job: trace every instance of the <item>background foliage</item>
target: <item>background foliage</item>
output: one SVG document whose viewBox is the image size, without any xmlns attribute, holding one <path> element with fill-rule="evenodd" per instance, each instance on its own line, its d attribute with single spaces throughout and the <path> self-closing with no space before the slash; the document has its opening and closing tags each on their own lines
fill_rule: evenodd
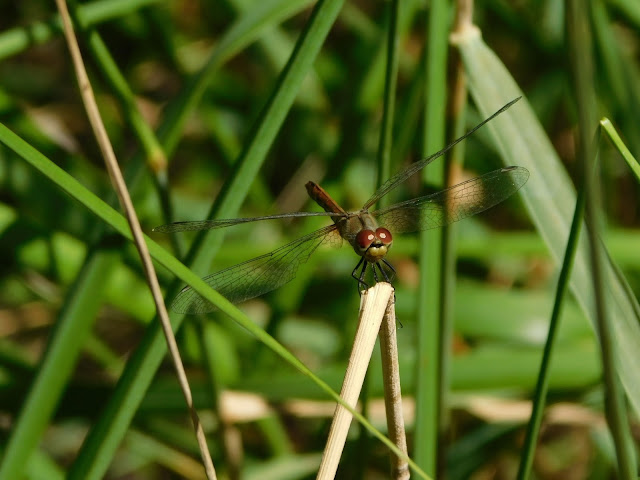
<svg viewBox="0 0 640 480">
<path fill-rule="evenodd" d="M 324 2 L 318 29 L 308 32 L 308 45 L 295 44 L 311 20 L 312 2 L 227 0 L 223 2 L 98 0 L 81 4 L 76 21 L 94 33 L 79 37 L 104 118 L 146 230 L 171 220 L 206 219 L 214 198 L 222 199 L 213 209 L 223 216 L 254 216 L 313 208 L 302 185 L 309 179 L 320 183 L 345 207 L 358 208 L 375 188 L 390 11 L 388 2 Z M 153 322 L 153 306 L 132 246 L 78 201 L 23 160 L 34 152 L 0 147 L 0 328 L 3 479 L 18 471 L 25 478 L 127 478 L 203 478 L 185 407 Z M 514 478 L 528 418 L 526 407 L 536 380 L 559 268 L 518 197 L 457 226 L 454 320 L 450 384 L 451 427 L 441 445 L 448 445 L 440 471 L 450 478 Z M 223 314 L 186 319 L 178 335 L 219 476 L 234 478 L 241 469 L 244 478 L 313 478 L 334 407 L 324 393 Z M 3 5 L 0 23 L 0 122 L 100 198 L 116 205 L 81 104 L 52 2 L 29 1 Z M 509 3 L 491 0 L 476 6 L 474 18 L 488 47 L 497 55 L 526 97 L 569 175 L 579 181 L 576 153 L 577 118 L 563 1 Z M 613 478 L 616 460 L 603 418 L 603 395 L 598 344 L 585 312 L 570 297 L 565 305 L 550 378 L 550 405 L 533 466 L 537 478 Z M 347 247 L 318 251 L 290 285 L 242 306 L 247 315 L 339 391 L 359 301 L 350 273 L 357 259 Z M 638 79 L 640 10 L 635 1 L 592 1 L 591 24 L 596 76 L 594 84 L 600 114 L 609 117 L 636 158 L 640 152 Z M 420 158 L 423 147 L 426 25 L 431 6 L 419 1 L 405 1 L 398 19 L 398 76 L 392 140 L 392 171 Z M 639 291 L 638 184 L 606 141 L 600 159 L 607 229 L 604 240 L 632 290 Z M 415 384 L 421 374 L 417 339 L 418 237 L 397 237 L 390 259 L 398 271 L 396 289 L 402 374 L 411 452 Z M 192 268 L 199 275 L 251 258 L 324 224 L 322 219 L 300 222 L 277 222 L 234 228 L 207 238 Z M 388 452 L 355 427 L 342 462 L 340 478 L 385 478 Z M 465 142 L 465 166 L 458 179 L 499 168 L 501 162 L 489 132 L 482 130 Z M 374 356 L 367 392 L 370 417 L 381 430 L 379 360 Z M 152 237 L 183 259 L 194 236 Z M 486 115 L 481 101 L 467 109 L 465 130 Z M 170 299 L 181 286 L 167 269 L 159 269 Z M 394 197 L 403 200 L 421 191 L 417 178 Z M 309 57 L 284 68 L 296 45 Z M 457 59 L 451 49 L 448 93 Z M 526 165 L 539 182 L 546 172 Z M 563 203 L 563 192 L 544 192 Z M 532 184 L 527 202 L 541 193 Z M 445 22 L 453 20 L 453 9 L 444 11 Z M 285 81 L 301 80 L 299 91 Z M 562 252 L 566 237 L 554 241 Z M 554 223 L 554 211 L 541 222 Z M 325 41 L 320 22 L 330 29 Z"/>
</svg>

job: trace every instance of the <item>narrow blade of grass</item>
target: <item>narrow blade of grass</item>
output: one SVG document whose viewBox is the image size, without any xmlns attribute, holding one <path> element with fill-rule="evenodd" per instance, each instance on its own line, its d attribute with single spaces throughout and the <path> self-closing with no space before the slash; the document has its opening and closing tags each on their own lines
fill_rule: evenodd
<svg viewBox="0 0 640 480">
<path fill-rule="evenodd" d="M 441 315 L 444 290 L 442 273 L 446 263 L 442 255 L 445 229 L 421 232 L 419 301 L 417 309 L 418 327 L 417 349 L 419 359 L 415 367 L 416 385 L 416 414 L 414 455 L 417 462 L 431 475 L 437 476 L 439 434 L 443 424 L 442 419 L 443 400 L 448 383 L 443 376 L 443 363 L 448 352 L 448 344 L 444 334 L 445 326 Z M 449 24 L 450 12 L 445 1 L 439 0 L 431 3 L 428 20 L 425 56 L 426 69 L 424 101 L 423 149 L 421 154 L 425 157 L 444 147 L 446 126 L 447 84 L 446 78 Z M 445 158 L 426 169 L 422 178 L 431 185 L 443 186 L 445 182 Z"/>
<path fill-rule="evenodd" d="M 591 267 L 595 309 L 595 325 L 599 341 L 603 372 L 605 414 L 616 452 L 616 474 L 622 480 L 635 480 L 638 476 L 633 442 L 628 421 L 626 402 L 618 374 L 620 361 L 614 337 L 612 312 L 607 307 L 609 299 L 605 291 L 604 270 L 607 257 L 601 241 L 601 233 L 604 227 L 600 178 L 593 166 L 597 160 L 597 151 L 595 147 L 599 141 L 599 127 L 596 114 L 595 71 L 592 48 L 591 20 L 597 9 L 591 4 L 587 7 L 579 0 L 572 0 L 567 3 L 567 33 L 574 88 L 574 98 L 577 108 L 579 133 L 577 139 L 577 156 L 582 168 L 586 193 L 585 210 L 586 233 L 589 240 L 589 258 Z"/>
<path fill-rule="evenodd" d="M 608 118 L 603 118 L 600 123 L 610 140 L 621 155 L 635 176 L 636 180 L 640 182 L 640 165 L 624 143 L 611 123 Z"/>
<path fill-rule="evenodd" d="M 532 467 L 536 444 L 543 416 L 549 382 L 551 362 L 562 311 L 563 309 L 566 291 L 568 287 L 583 220 L 585 203 L 585 190 L 581 189 L 578 196 L 562 266 L 558 280 L 552 313 L 537 382 L 534 395 L 532 413 L 527 428 L 525 440 L 520 460 L 518 475 L 518 480 L 524 480 L 528 478 Z"/>
<path fill-rule="evenodd" d="M 552 256 L 557 263 L 561 262 L 572 219 L 572 207 L 576 202 L 576 194 L 569 178 L 544 131 L 537 120 L 527 101 L 523 99 L 512 109 L 488 125 L 505 163 L 525 166 L 531 173 L 530 181 L 520 192 L 534 225 L 547 245 Z M 607 304 L 611 317 L 616 319 L 613 325 L 620 369 L 619 374 L 635 412 L 640 413 L 640 372 L 637 368 L 640 358 L 640 321 L 627 297 L 623 279 L 617 276 L 611 264 L 605 263 L 604 282 L 608 299 Z M 496 56 L 483 42 L 478 32 L 472 32 L 456 39 L 468 76 L 471 92 L 481 112 L 486 115 L 493 111 L 506 101 L 522 94 L 516 83 Z M 587 316 L 595 323 L 595 315 L 587 239 L 582 238 L 579 243 L 571 285 L 574 295 Z"/>
<path fill-rule="evenodd" d="M 71 376 L 102 302 L 102 297 L 98 293 L 109 277 L 118 255 L 114 252 L 106 252 L 97 250 L 92 253 L 70 290 L 63 309 L 57 321 L 57 327 L 49 343 L 46 356 L 40 366 L 27 398 L 13 427 L 3 455 L 3 460 L 0 469 L 0 478 L 4 479 L 21 478 L 58 404 L 59 399 Z"/>
<path fill-rule="evenodd" d="M 0 60 L 19 53 L 31 46 L 45 42 L 55 35 L 60 34 L 62 29 L 59 14 L 46 22 L 37 22 L 30 25 L 6 30 L 0 34 Z M 158 0 L 103 0 L 86 4 L 80 7 L 79 16 L 89 25 L 94 25 L 127 15 L 139 9 L 160 1 Z"/>
</svg>

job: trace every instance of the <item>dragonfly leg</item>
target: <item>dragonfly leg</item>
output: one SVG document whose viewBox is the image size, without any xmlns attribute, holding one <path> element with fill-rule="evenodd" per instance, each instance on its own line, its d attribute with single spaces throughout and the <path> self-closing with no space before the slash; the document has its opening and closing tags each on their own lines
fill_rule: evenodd
<svg viewBox="0 0 640 480">
<path fill-rule="evenodd" d="M 378 275 L 376 269 L 377 266 L 385 277 L 386 277 L 382 271 L 377 263 L 372 263 L 372 270 L 375 282 L 376 283 L 380 282 L 379 281 Z"/>
<path fill-rule="evenodd" d="M 383 268 L 379 265 L 380 270 L 383 272 L 383 275 L 386 281 L 389 283 L 396 277 L 396 271 L 394 267 L 387 261 L 384 259 L 382 259 L 383 264 L 387 267 L 388 267 L 391 273 L 391 275 L 387 275 Z"/>
<path fill-rule="evenodd" d="M 391 282 L 387 273 L 382 267 L 382 266 L 379 262 L 374 265 L 374 270 L 375 272 L 375 267 L 377 267 L 381 274 L 385 282 L 390 283 L 392 283 Z M 376 279 L 376 283 L 378 280 L 377 275 L 375 275 Z"/>
<path fill-rule="evenodd" d="M 384 270 L 383 266 L 378 263 L 377 265 L 380 270 L 381 271 L 384 278 L 387 283 L 391 284 L 391 281 L 395 278 L 396 274 L 396 272 L 393 266 L 388 262 L 384 259 L 382 259 L 383 264 L 390 269 L 391 275 L 388 275 L 386 271 Z M 395 305 L 396 298 L 395 294 L 395 290 L 394 291 L 394 295 L 393 302 Z M 398 322 L 402 328 L 402 324 L 398 321 Z"/>
<path fill-rule="evenodd" d="M 352 272 L 352 277 L 357 280 L 358 291 L 361 292 L 369 288 L 368 284 L 364 280 L 368 262 L 364 261 L 366 260 L 362 256 L 360 260 Z M 362 268 L 358 277 L 356 273 L 362 264 Z"/>
</svg>

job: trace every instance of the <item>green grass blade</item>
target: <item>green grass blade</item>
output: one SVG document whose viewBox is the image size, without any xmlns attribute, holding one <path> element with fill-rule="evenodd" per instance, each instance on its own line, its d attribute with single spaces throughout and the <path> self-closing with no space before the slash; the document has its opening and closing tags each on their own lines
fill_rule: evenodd
<svg viewBox="0 0 640 480">
<path fill-rule="evenodd" d="M 161 145 L 152 128 L 144 118 L 136 102 L 136 98 L 128 83 L 106 45 L 95 28 L 90 28 L 87 21 L 83 17 L 80 10 L 75 1 L 70 1 L 69 10 L 77 29 L 81 32 L 95 63 L 100 70 L 108 86 L 118 99 L 120 103 L 122 113 L 128 124 L 138 141 L 144 154 L 144 160 L 150 171 L 154 173 L 154 179 L 158 193 L 165 223 L 170 223 L 173 219 L 171 203 L 169 197 L 167 175 L 167 159 Z M 182 242 L 173 234 L 171 240 L 175 251 L 181 252 Z"/>
<path fill-rule="evenodd" d="M 419 302 L 417 307 L 418 329 L 417 347 L 418 351 L 418 361 L 415 368 L 416 384 L 416 417 L 414 454 L 416 461 L 431 475 L 437 475 L 438 452 L 438 438 L 442 423 L 443 396 L 448 385 L 443 384 L 443 363 L 448 352 L 448 344 L 443 344 L 444 327 L 441 315 L 444 291 L 442 272 L 446 265 L 442 256 L 444 230 L 423 231 L 420 236 L 421 249 L 419 257 L 420 267 Z M 426 75 L 424 102 L 425 107 L 422 157 L 444 148 L 445 140 L 447 93 L 446 70 L 450 11 L 446 1 L 438 0 L 431 3 L 429 14 L 425 53 Z M 424 171 L 424 178 L 430 185 L 443 186 L 445 182 L 445 160 L 441 159 Z"/>
<path fill-rule="evenodd" d="M 82 33 L 95 63 L 101 71 L 105 79 L 121 104 L 121 110 L 129 125 L 136 136 L 145 153 L 151 171 L 157 172 L 166 170 L 166 160 L 162 149 L 151 127 L 145 120 L 136 102 L 135 96 L 106 45 L 96 29 L 91 28 L 81 14 L 81 8 L 74 2 L 70 2 L 70 13 L 77 29 Z"/>
<path fill-rule="evenodd" d="M 21 478 L 58 404 L 59 398 L 69 381 L 102 302 L 102 297 L 98 293 L 108 278 L 118 256 L 116 252 L 95 251 L 84 265 L 69 293 L 65 306 L 57 321 L 56 329 L 48 345 L 47 353 L 39 367 L 38 372 L 13 427 L 5 450 L 0 468 L 0 479 L 7 479 Z"/>
<path fill-rule="evenodd" d="M 640 73 L 634 64 L 629 61 L 625 43 L 619 36 L 616 23 L 610 19 L 604 0 L 599 0 L 590 3 L 590 26 L 592 27 L 594 44 L 598 59 L 598 81 L 603 83 L 597 89 L 610 92 L 612 110 L 616 111 L 621 125 L 635 125 L 637 118 L 637 113 L 640 108 L 640 94 L 635 87 L 640 81 Z M 640 140 L 631 129 L 628 133 L 628 141 L 634 151 L 640 151 Z M 603 94 L 599 101 L 606 98 Z"/>
<path fill-rule="evenodd" d="M 363 78 L 357 101 L 358 108 L 365 110 L 369 110 L 375 106 L 383 94 L 385 77 L 384 73 L 386 69 L 386 54 L 387 44 L 381 36 L 378 48 L 369 64 L 369 67 Z M 399 34 L 402 38 L 409 29 L 411 22 L 420 6 L 419 2 L 415 0 L 404 0 L 398 21 L 398 28 Z M 400 50 L 400 65 L 402 65 L 403 54 Z"/>
<path fill-rule="evenodd" d="M 289 61 L 281 75 L 276 88 L 261 114 L 239 159 L 235 164 L 230 180 L 226 182 L 207 218 L 232 218 L 236 215 L 286 116 L 307 73 L 312 70 L 313 63 L 341 7 L 344 0 L 330 0 L 321 2 L 317 5 L 305 30 L 302 34 Z M 222 230 L 212 230 L 201 235 L 194 243 L 198 247 L 187 257 L 196 270 L 202 274 L 206 273 L 205 266 L 210 264 L 222 241 L 224 233 Z"/>
<path fill-rule="evenodd" d="M 629 20 L 635 23 L 636 27 L 640 27 L 640 4 L 632 0 L 608 0 L 608 4 L 615 7 Z"/>
<path fill-rule="evenodd" d="M 59 465 L 52 459 L 42 452 L 36 451 L 27 465 L 25 471 L 27 477 L 31 480 L 64 480 L 65 476 L 63 471 Z"/>
<path fill-rule="evenodd" d="M 566 249 L 556 289 L 555 298 L 542 358 L 534 395 L 532 413 L 528 424 L 518 472 L 518 480 L 524 480 L 529 478 L 543 416 L 549 384 L 551 362 L 554 351 L 557 333 L 569 283 L 583 221 L 585 202 L 585 191 L 583 187 L 578 195 Z"/>
<path fill-rule="evenodd" d="M 626 162 L 638 181 L 640 181 L 640 165 L 624 143 L 611 123 L 608 118 L 603 118 L 600 123 L 610 140 Z"/>
<path fill-rule="evenodd" d="M 585 204 L 585 220 L 589 242 L 589 249 L 596 316 L 595 325 L 599 340 L 603 371 L 605 414 L 616 452 L 618 478 L 632 480 L 637 478 L 634 448 L 627 416 L 626 403 L 617 372 L 619 371 L 617 354 L 612 325 L 614 318 L 607 307 L 608 299 L 605 291 L 604 276 L 604 264 L 606 256 L 600 240 L 604 224 L 600 181 L 600 177 L 593 167 L 597 158 L 597 150 L 595 146 L 599 140 L 599 129 L 595 112 L 596 96 L 594 88 L 595 72 L 592 55 L 591 16 L 598 8 L 587 8 L 578 0 L 568 1 L 567 24 L 569 46 L 578 115 L 579 134 L 578 139 L 578 155 L 584 174 L 587 196 Z"/>
<path fill-rule="evenodd" d="M 285 65 L 291 51 L 295 43 L 285 31 L 281 28 L 275 28 L 266 31 L 258 40 L 258 46 L 264 54 L 275 71 L 280 71 Z M 304 105 L 314 109 L 318 109 L 325 108 L 328 104 L 328 98 L 320 79 L 315 71 L 311 71 L 304 82 L 304 88 L 302 88 L 296 100 L 299 105 Z M 245 14 L 255 8 L 255 2 L 252 0 L 232 0 L 228 3 L 239 13 Z"/>
<path fill-rule="evenodd" d="M 571 206 L 576 202 L 575 191 L 568 176 L 544 131 L 538 122 L 527 101 L 523 99 L 513 108 L 488 126 L 495 139 L 505 163 L 520 165 L 529 168 L 531 175 L 528 184 L 520 191 L 533 223 L 546 244 L 554 260 L 560 264 L 572 216 Z M 606 263 L 604 271 L 604 283 L 607 287 L 609 314 L 615 319 L 614 334 L 618 347 L 617 352 L 620 377 L 625 388 L 630 402 L 636 412 L 640 412 L 640 371 L 636 368 L 640 360 L 640 322 L 626 294 L 626 289 L 610 264 Z M 486 115 L 503 105 L 506 101 L 523 94 L 495 55 L 482 41 L 480 35 L 476 33 L 460 38 L 458 42 L 474 99 L 481 112 Z M 583 311 L 595 325 L 595 316 L 587 239 L 581 239 L 576 257 L 574 272 L 571 281 L 572 290 Z"/>
<path fill-rule="evenodd" d="M 256 40 L 265 28 L 279 23 L 298 12 L 310 4 L 311 0 L 269 0 L 260 3 L 246 14 L 241 17 L 230 28 L 220 41 L 203 69 L 189 80 L 180 97 L 175 100 L 167 110 L 165 120 L 157 135 L 164 139 L 163 144 L 168 155 L 175 150 L 183 126 L 191 112 L 201 97 L 219 67 L 230 58 Z"/>
<path fill-rule="evenodd" d="M 391 165 L 392 135 L 394 122 L 395 100 L 398 69 L 398 56 L 399 58 L 398 46 L 400 41 L 398 27 L 400 12 L 400 4 L 397 0 L 393 0 L 389 5 L 389 27 L 387 37 L 387 59 L 385 73 L 385 78 L 383 102 L 383 114 L 379 140 L 377 161 L 378 165 L 378 187 L 391 175 Z M 388 198 L 383 198 L 377 203 L 381 209 L 388 204 Z"/>
<path fill-rule="evenodd" d="M 62 30 L 59 17 L 57 13 L 52 19 L 46 22 L 37 22 L 29 26 L 10 29 L 0 33 L 0 60 L 15 55 L 36 44 L 44 43 L 55 35 L 60 35 Z M 86 4 L 80 7 L 79 15 L 88 25 L 92 26 L 127 15 L 139 9 L 159 2 L 159 0 L 103 0 Z"/>
</svg>

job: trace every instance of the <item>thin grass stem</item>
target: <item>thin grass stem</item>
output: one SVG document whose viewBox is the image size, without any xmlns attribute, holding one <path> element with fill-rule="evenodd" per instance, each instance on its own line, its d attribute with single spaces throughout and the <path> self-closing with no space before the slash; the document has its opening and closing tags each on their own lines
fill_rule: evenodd
<svg viewBox="0 0 640 480">
<path fill-rule="evenodd" d="M 585 208 L 596 315 L 596 329 L 600 342 L 605 392 L 605 413 L 616 451 L 618 479 L 629 480 L 636 478 L 636 470 L 634 448 L 630 433 L 624 396 L 618 376 L 617 361 L 613 333 L 611 324 L 612 318 L 608 315 L 605 297 L 603 251 L 600 235 L 602 222 L 600 210 L 600 192 L 598 178 L 593 172 L 592 163 L 597 158 L 594 143 L 599 140 L 590 133 L 596 131 L 595 96 L 593 89 L 594 70 L 592 56 L 592 44 L 589 26 L 589 8 L 585 9 L 583 3 L 576 0 L 570 0 L 568 4 L 567 17 L 570 49 L 574 82 L 576 83 L 576 97 L 580 133 L 578 153 L 581 159 L 587 193 Z"/>
<path fill-rule="evenodd" d="M 401 1 L 397 0 L 392 0 L 389 5 L 389 26 L 387 34 L 387 59 L 385 73 L 385 78 L 383 104 L 383 114 L 378 147 L 378 186 L 381 186 L 384 181 L 390 177 L 391 171 L 392 136 L 394 120 L 395 101 L 398 67 L 398 57 L 399 59 L 398 47 L 400 42 L 398 26 L 400 15 Z M 384 197 L 378 202 L 380 209 L 388 204 L 388 198 Z"/>
<path fill-rule="evenodd" d="M 431 475 L 437 476 L 438 451 L 439 447 L 438 437 L 441 423 L 442 406 L 441 385 L 443 356 L 448 347 L 441 345 L 442 335 L 441 300 L 443 293 L 441 288 L 442 256 L 442 233 L 438 231 L 424 231 L 420 236 L 421 249 L 419 258 L 420 274 L 418 312 L 418 360 L 416 364 L 416 416 L 414 458 Z M 423 128 L 423 157 L 441 149 L 445 143 L 446 80 L 449 20 L 447 1 L 438 0 L 433 2 L 429 11 L 424 57 L 426 67 Z M 424 171 L 424 180 L 440 188 L 444 183 L 444 164 L 442 160 Z"/>
<path fill-rule="evenodd" d="M 574 215 L 570 230 L 562 266 L 558 280 L 552 312 L 535 390 L 532 411 L 527 428 L 517 478 L 523 480 L 529 478 L 533 462 L 535 450 L 544 412 L 549 383 L 551 361 L 555 347 L 556 337 L 564 304 L 565 295 L 569 285 L 584 216 L 585 202 L 585 189 L 583 185 L 578 192 Z"/>
<path fill-rule="evenodd" d="M 640 165 L 624 143 L 607 117 L 600 120 L 600 124 L 610 140 L 621 155 L 635 176 L 637 181 L 640 181 Z"/>
<path fill-rule="evenodd" d="M 90 122 L 103 156 L 112 181 L 126 215 L 134 240 L 137 249 L 144 267 L 145 276 L 150 287 L 171 357 L 174 363 L 179 383 L 192 419 L 205 471 L 209 480 L 215 480 L 217 476 L 209 452 L 203 428 L 193 404 L 193 398 L 181 357 L 172 329 L 157 276 L 143 234 L 135 209 L 106 131 L 100 115 L 73 29 L 69 12 L 65 0 L 57 0 L 57 6 L 64 24 L 65 35 L 74 65 L 80 91 Z"/>
</svg>

